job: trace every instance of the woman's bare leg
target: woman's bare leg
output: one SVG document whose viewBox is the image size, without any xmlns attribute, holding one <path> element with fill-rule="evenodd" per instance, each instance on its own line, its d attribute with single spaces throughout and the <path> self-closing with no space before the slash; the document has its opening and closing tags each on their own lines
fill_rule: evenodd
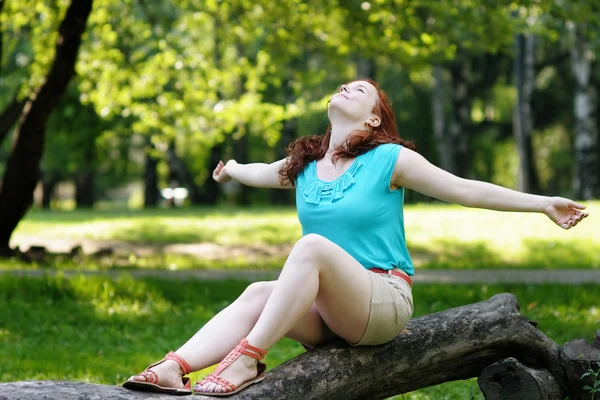
<svg viewBox="0 0 600 400">
<path fill-rule="evenodd" d="M 190 364 L 192 371 L 200 370 L 215 364 L 222 360 L 237 343 L 248 334 L 256 323 L 265 306 L 275 286 L 276 281 L 253 283 L 230 305 L 217 314 L 180 348 L 175 352 Z M 324 340 L 324 323 L 319 314 L 317 309 L 314 305 L 285 336 L 311 346 L 316 346 Z M 158 374 L 160 381 L 158 385 L 172 387 L 182 387 L 181 376 L 183 372 L 175 361 L 168 360 L 152 369 Z M 129 378 L 141 382 L 146 382 L 145 376 L 137 375 Z"/>
<path fill-rule="evenodd" d="M 341 248 L 332 242 L 318 235 L 308 235 L 299 240 L 286 262 L 273 291 L 255 325 L 247 335 L 248 343 L 253 346 L 268 349 L 288 332 L 315 305 L 320 315 L 332 331 L 349 342 L 358 342 L 365 331 L 369 315 L 371 290 L 368 272 L 360 264 Z M 237 386 L 256 376 L 256 360 L 246 355 L 242 355 L 227 368 L 221 372 L 220 376 Z M 209 382 L 195 389 L 204 392 L 220 392 L 226 390 L 220 385 Z"/>
</svg>

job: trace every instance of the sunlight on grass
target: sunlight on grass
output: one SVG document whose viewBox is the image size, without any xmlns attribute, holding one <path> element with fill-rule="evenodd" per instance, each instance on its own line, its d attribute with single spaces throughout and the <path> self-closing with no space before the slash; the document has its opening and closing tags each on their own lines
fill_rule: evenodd
<svg viewBox="0 0 600 400">
<path fill-rule="evenodd" d="M 36 278 L 0 277 L 0 358 L 0 381 L 14 381 L 26 379 L 60 379 L 117 385 L 182 344 L 213 316 L 239 296 L 249 283 L 241 281 L 207 282 L 195 281 L 174 283 L 157 279 L 133 279 L 125 274 L 115 281 L 102 277 L 54 277 Z M 496 293 L 509 292 L 516 295 L 521 305 L 521 311 L 527 318 L 538 321 L 538 328 L 559 344 L 578 338 L 592 339 L 595 330 L 600 324 L 597 297 L 600 285 L 437 285 L 418 285 L 414 288 L 415 317 L 487 299 Z M 481 398 L 474 379 L 424 389 L 405 395 L 405 399 L 457 399 L 470 398 L 472 392 L 477 400 Z M 270 369 L 305 351 L 298 343 L 284 338 L 269 350 L 266 361 Z M 197 380 L 212 370 L 214 366 L 192 374 L 192 379 Z"/>
<path fill-rule="evenodd" d="M 600 237 L 595 219 L 600 212 L 600 202 L 587 202 L 590 217 L 568 232 L 558 227 L 542 214 L 508 213 L 464 208 L 459 206 L 437 204 L 423 205 L 410 205 L 406 207 L 405 218 L 408 246 L 417 268 L 585 268 L 600 269 Z M 301 230 L 294 208 L 261 208 L 240 209 L 224 208 L 210 208 L 140 211 L 136 212 L 96 211 L 52 212 L 32 211 L 18 227 L 12 241 L 13 245 L 33 237 L 41 239 L 110 239 L 146 244 L 163 245 L 171 243 L 215 243 L 228 246 L 287 245 L 286 249 L 300 238 Z M 156 268 L 209 268 L 216 264 L 190 259 L 172 263 L 154 255 L 135 267 Z M 241 258 L 224 261 L 223 268 L 243 268 L 245 263 L 261 264 Z M 263 260 L 268 264 L 280 264 L 287 254 L 282 249 L 282 254 L 270 260 Z"/>
</svg>

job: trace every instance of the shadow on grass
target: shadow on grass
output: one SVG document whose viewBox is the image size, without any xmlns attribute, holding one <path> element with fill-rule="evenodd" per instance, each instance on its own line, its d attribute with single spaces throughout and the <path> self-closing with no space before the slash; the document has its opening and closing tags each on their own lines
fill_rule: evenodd
<svg viewBox="0 0 600 400">
<path fill-rule="evenodd" d="M 485 269 L 508 268 L 539 269 L 600 269 L 600 246 L 590 243 L 570 241 L 565 243 L 545 240 L 524 240 L 522 246 L 522 250 L 518 251 L 508 248 L 500 250 L 493 248 L 486 242 L 465 242 L 445 240 L 438 240 L 427 246 L 409 244 L 409 249 L 414 262 L 419 268 L 452 269 Z"/>
<path fill-rule="evenodd" d="M 77 277 L 69 279 L 61 277 L 30 278 L 0 277 L 0 356 L 4 362 L 0 365 L 0 381 L 12 381 L 26 379 L 62 379 L 90 381 L 100 383 L 118 384 L 135 372 L 139 372 L 147 365 L 180 346 L 213 316 L 237 298 L 249 283 L 243 281 L 178 283 L 153 279 L 134 279 L 124 274 L 119 280 L 111 280 L 104 277 Z M 272 366 L 302 352 L 298 344 L 269 362 Z"/>
</svg>

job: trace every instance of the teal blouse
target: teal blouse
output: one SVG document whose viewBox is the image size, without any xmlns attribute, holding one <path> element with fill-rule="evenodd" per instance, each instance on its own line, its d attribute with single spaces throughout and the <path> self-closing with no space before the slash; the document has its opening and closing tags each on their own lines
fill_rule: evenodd
<svg viewBox="0 0 600 400">
<path fill-rule="evenodd" d="M 395 144 L 383 144 L 357 157 L 347 171 L 335 180 L 329 182 L 318 179 L 316 171 L 316 161 L 310 162 L 299 175 L 296 184 L 296 204 L 303 235 L 318 234 L 337 244 L 357 260 L 366 269 L 375 267 L 385 269 L 400 268 L 410 275 L 414 275 L 414 267 L 406 245 L 403 213 L 404 187 L 391 191 L 390 186 L 393 169 L 402 146 Z"/>
</svg>

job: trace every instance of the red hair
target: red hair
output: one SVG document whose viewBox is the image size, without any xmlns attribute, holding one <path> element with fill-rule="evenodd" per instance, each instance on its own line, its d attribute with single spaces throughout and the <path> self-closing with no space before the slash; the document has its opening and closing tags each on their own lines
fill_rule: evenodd
<svg viewBox="0 0 600 400">
<path fill-rule="evenodd" d="M 355 130 L 347 137 L 343 144 L 336 149 L 332 157 L 334 163 L 343 158 L 353 158 L 365 153 L 382 144 L 389 143 L 399 144 L 416 151 L 416 146 L 413 142 L 405 141 L 400 138 L 396 124 L 395 117 L 389 98 L 373 80 L 367 79 L 366 81 L 377 89 L 379 97 L 372 111 L 376 115 L 380 118 L 380 125 L 369 130 Z M 287 161 L 279 171 L 280 182 L 285 185 L 295 184 L 297 177 L 310 161 L 321 159 L 329 148 L 331 136 L 331 124 L 329 124 L 326 133 L 322 135 L 316 135 L 298 138 L 287 147 L 288 157 Z"/>
</svg>

